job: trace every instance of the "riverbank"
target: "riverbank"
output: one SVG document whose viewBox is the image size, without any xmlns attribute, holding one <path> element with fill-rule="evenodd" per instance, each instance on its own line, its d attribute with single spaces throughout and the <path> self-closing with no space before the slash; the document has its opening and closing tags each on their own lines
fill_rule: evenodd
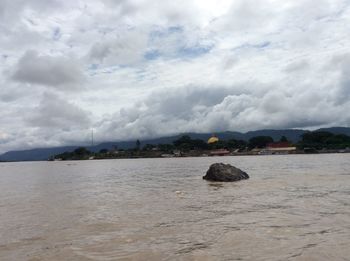
<svg viewBox="0 0 350 261">
<path fill-rule="evenodd" d="M 63 159 L 61 158 L 50 158 L 49 161 L 54 161 L 77 160 L 92 160 L 115 159 L 128 159 L 167 158 L 175 158 L 198 157 L 210 157 L 219 156 L 223 157 L 228 156 L 253 156 L 276 155 L 299 155 L 322 154 L 335 154 L 350 153 L 350 150 L 320 150 L 306 151 L 298 150 L 291 152 L 286 153 L 282 152 L 273 152 L 265 150 L 241 152 L 235 152 L 223 153 L 216 151 L 197 151 L 181 152 L 181 154 L 164 153 L 160 152 L 146 153 L 142 152 L 126 153 L 121 152 L 115 153 L 99 153 L 91 154 L 87 156 L 79 157 L 67 157 Z"/>
</svg>

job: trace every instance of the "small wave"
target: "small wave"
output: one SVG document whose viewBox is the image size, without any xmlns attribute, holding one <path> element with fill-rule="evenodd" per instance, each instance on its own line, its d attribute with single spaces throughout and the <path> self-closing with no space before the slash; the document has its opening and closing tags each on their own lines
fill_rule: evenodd
<svg viewBox="0 0 350 261">
<path fill-rule="evenodd" d="M 209 245 L 205 243 L 194 243 L 189 246 L 181 249 L 176 252 L 178 254 L 182 254 L 189 253 L 196 250 L 201 249 L 205 249 L 209 247 Z"/>
</svg>

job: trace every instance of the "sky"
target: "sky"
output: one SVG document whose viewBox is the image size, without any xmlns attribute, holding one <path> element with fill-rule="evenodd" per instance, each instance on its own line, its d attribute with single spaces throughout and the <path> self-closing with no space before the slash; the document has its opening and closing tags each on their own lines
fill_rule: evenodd
<svg viewBox="0 0 350 261">
<path fill-rule="evenodd" d="M 53 0 L 0 0 L 0 153 L 10 150 L 90 143 L 91 130 L 93 128 L 96 142 L 153 138 L 186 132 L 246 131 L 270 128 L 280 129 L 287 128 L 313 129 L 331 126 L 350 126 L 350 0 L 161 0 L 87 0 L 83 1 Z"/>
</svg>

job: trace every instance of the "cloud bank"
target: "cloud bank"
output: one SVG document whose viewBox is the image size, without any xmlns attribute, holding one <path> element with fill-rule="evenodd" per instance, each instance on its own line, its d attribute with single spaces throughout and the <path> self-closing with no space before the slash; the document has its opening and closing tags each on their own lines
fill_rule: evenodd
<svg viewBox="0 0 350 261">
<path fill-rule="evenodd" d="M 95 1 L 41 1 L 5 0 L 0 3 L 0 80 L 0 152 L 15 149 L 73 144 L 89 144 L 90 130 L 94 129 L 97 141 L 148 138 L 183 132 L 245 131 L 263 128 L 314 128 L 330 126 L 350 126 L 350 116 L 346 113 L 350 108 L 350 58 L 348 26 L 350 22 L 349 0 L 297 1 L 256 0 L 174 1 L 128 0 L 118 1 L 107 0 Z"/>
</svg>

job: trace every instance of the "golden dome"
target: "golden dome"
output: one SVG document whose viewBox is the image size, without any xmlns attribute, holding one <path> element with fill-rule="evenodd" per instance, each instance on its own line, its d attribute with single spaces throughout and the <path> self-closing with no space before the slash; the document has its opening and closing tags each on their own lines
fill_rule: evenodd
<svg viewBox="0 0 350 261">
<path fill-rule="evenodd" d="M 219 139 L 217 137 L 213 136 L 212 137 L 208 139 L 207 143 L 209 144 L 214 143 L 219 141 Z"/>
</svg>

